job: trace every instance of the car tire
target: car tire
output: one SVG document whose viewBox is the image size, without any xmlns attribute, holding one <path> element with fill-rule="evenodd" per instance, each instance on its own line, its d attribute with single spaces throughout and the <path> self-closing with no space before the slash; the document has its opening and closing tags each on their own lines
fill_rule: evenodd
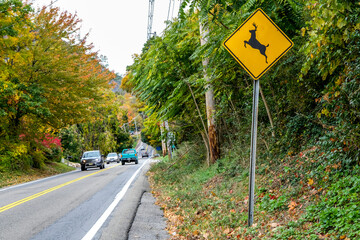
<svg viewBox="0 0 360 240">
<path fill-rule="evenodd" d="M 136 159 L 135 164 L 138 164 L 138 160 L 137 161 Z"/>
<path fill-rule="evenodd" d="M 119 163 L 119 161 L 116 162 Z"/>
<path fill-rule="evenodd" d="M 85 171 L 86 169 L 84 165 L 81 165 L 81 171 Z"/>
<path fill-rule="evenodd" d="M 126 162 L 122 161 L 122 165 L 125 165 L 125 163 Z"/>
</svg>

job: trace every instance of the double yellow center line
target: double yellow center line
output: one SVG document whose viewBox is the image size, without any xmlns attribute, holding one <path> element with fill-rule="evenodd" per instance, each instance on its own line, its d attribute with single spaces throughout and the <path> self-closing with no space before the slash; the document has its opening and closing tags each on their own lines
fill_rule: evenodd
<svg viewBox="0 0 360 240">
<path fill-rule="evenodd" d="M 10 209 L 14 207 L 22 204 L 29 201 L 34 199 L 51 192 L 73 183 L 81 180 L 94 175 L 110 169 L 119 165 L 116 165 L 109 168 L 104 169 L 76 179 L 70 181 L 59 185 L 48 189 L 30 196 L 20 200 L 7 205 L 0 208 L 0 213 Z"/>
</svg>

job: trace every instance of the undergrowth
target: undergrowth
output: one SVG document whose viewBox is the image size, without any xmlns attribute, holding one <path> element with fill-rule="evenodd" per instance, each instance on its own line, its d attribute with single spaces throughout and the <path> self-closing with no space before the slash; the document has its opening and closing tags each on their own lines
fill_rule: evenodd
<svg viewBox="0 0 360 240">
<path fill-rule="evenodd" d="M 22 170 L 18 170 L 10 172 L 0 172 L 0 188 L 8 186 L 22 183 L 31 181 L 50 176 L 57 174 L 68 172 L 74 170 L 74 168 L 66 165 L 62 163 L 57 163 L 53 162 L 51 163 L 46 163 L 42 169 L 27 168 L 27 169 Z"/>
<path fill-rule="evenodd" d="M 248 167 L 249 151 L 230 151 L 214 165 L 207 167 L 199 154 L 199 146 L 187 144 L 179 149 L 174 155 L 172 160 L 165 158 L 157 164 L 153 165 L 150 171 L 150 176 L 153 192 L 168 219 L 168 229 L 172 239 L 347 239 L 360 239 L 360 233 L 360 170 L 359 159 L 351 157 L 353 153 L 347 148 L 346 143 L 337 141 L 330 136 L 320 139 L 316 144 L 304 148 L 297 153 L 291 152 L 282 157 L 260 154 L 257 161 L 256 176 L 256 197 L 254 223 L 251 227 L 247 227 L 248 209 Z"/>
</svg>

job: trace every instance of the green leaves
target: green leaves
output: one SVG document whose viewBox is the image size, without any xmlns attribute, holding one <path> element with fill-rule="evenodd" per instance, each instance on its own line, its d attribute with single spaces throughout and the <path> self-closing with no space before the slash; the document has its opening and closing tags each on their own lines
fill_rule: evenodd
<svg viewBox="0 0 360 240">
<path fill-rule="evenodd" d="M 358 208 L 360 196 L 360 179 L 356 176 L 348 176 L 339 179 L 333 184 L 329 188 L 322 201 L 315 205 L 310 207 L 307 209 L 308 213 L 305 219 L 313 221 L 324 233 L 332 233 L 334 232 L 352 238 L 360 236 L 360 228 L 357 223 L 360 218 L 360 211 Z"/>
<path fill-rule="evenodd" d="M 131 68 L 131 72 L 132 80 L 135 84 L 135 92 L 139 98 L 147 103 L 150 111 L 157 112 L 159 119 L 175 119 L 184 116 L 184 113 L 190 110 L 187 106 L 191 105 L 191 95 L 186 83 L 190 78 L 190 76 L 194 76 L 198 74 L 199 62 L 195 63 L 189 59 L 194 51 L 195 47 L 199 45 L 198 25 L 194 18 L 191 18 L 182 23 L 176 21 L 169 26 L 165 32 L 163 37 L 153 39 L 149 42 L 150 46 L 141 56 L 136 59 L 134 64 Z M 190 108 L 195 109 L 194 105 Z M 196 87 L 194 86 L 196 92 Z"/>
<path fill-rule="evenodd" d="M 0 145 L 4 146 L 0 151 L 0 155 L 5 157 L 11 154 L 15 146 L 23 144 L 27 147 L 27 151 L 23 151 L 23 156 L 19 158 L 20 163 L 14 163 L 14 167 L 18 167 L 22 164 L 29 166 L 42 167 L 45 158 L 53 158 L 42 147 L 39 141 L 44 134 L 55 133 L 61 128 L 87 120 L 91 117 L 95 107 L 104 104 L 110 92 L 110 86 L 108 82 L 116 76 L 100 64 L 101 60 L 93 50 L 93 46 L 87 43 L 86 37 L 82 39 L 79 38 L 79 19 L 74 15 L 61 11 L 57 8 L 43 8 L 38 13 L 33 13 L 30 5 L 17 0 L 8 0 L 0 3 L 0 67 Z M 20 139 L 19 135 L 26 136 Z"/>
<path fill-rule="evenodd" d="M 320 74 L 324 80 L 329 75 L 333 74 L 335 70 L 343 67 L 346 62 L 348 57 L 350 40 L 355 32 L 356 25 L 358 22 L 359 7 L 354 3 L 347 1 L 323 0 L 321 1 L 310 1 L 306 4 L 312 18 L 308 23 L 309 35 L 309 40 L 307 45 L 305 45 L 303 50 L 305 53 L 307 58 L 303 68 L 303 72 L 307 73 L 310 64 L 314 64 L 320 71 Z"/>
</svg>

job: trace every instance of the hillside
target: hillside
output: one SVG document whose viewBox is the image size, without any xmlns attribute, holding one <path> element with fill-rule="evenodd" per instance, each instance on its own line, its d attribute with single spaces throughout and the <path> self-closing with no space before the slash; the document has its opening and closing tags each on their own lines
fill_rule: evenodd
<svg viewBox="0 0 360 240">
<path fill-rule="evenodd" d="M 173 239 L 351 239 L 358 239 L 360 235 L 360 227 L 358 223 L 360 219 L 360 169 L 359 162 L 348 162 L 348 153 L 345 145 L 329 139 L 322 139 L 314 146 L 309 146 L 296 154 L 290 152 L 282 157 L 261 152 L 257 162 L 254 223 L 251 227 L 247 227 L 248 214 L 249 156 L 249 151 L 242 151 L 238 148 L 228 152 L 225 157 L 209 168 L 201 162 L 197 153 L 198 145 L 186 145 L 176 152 L 175 157 L 170 161 L 166 158 L 152 167 L 150 175 L 154 194 L 168 219 L 168 229 Z"/>
</svg>

